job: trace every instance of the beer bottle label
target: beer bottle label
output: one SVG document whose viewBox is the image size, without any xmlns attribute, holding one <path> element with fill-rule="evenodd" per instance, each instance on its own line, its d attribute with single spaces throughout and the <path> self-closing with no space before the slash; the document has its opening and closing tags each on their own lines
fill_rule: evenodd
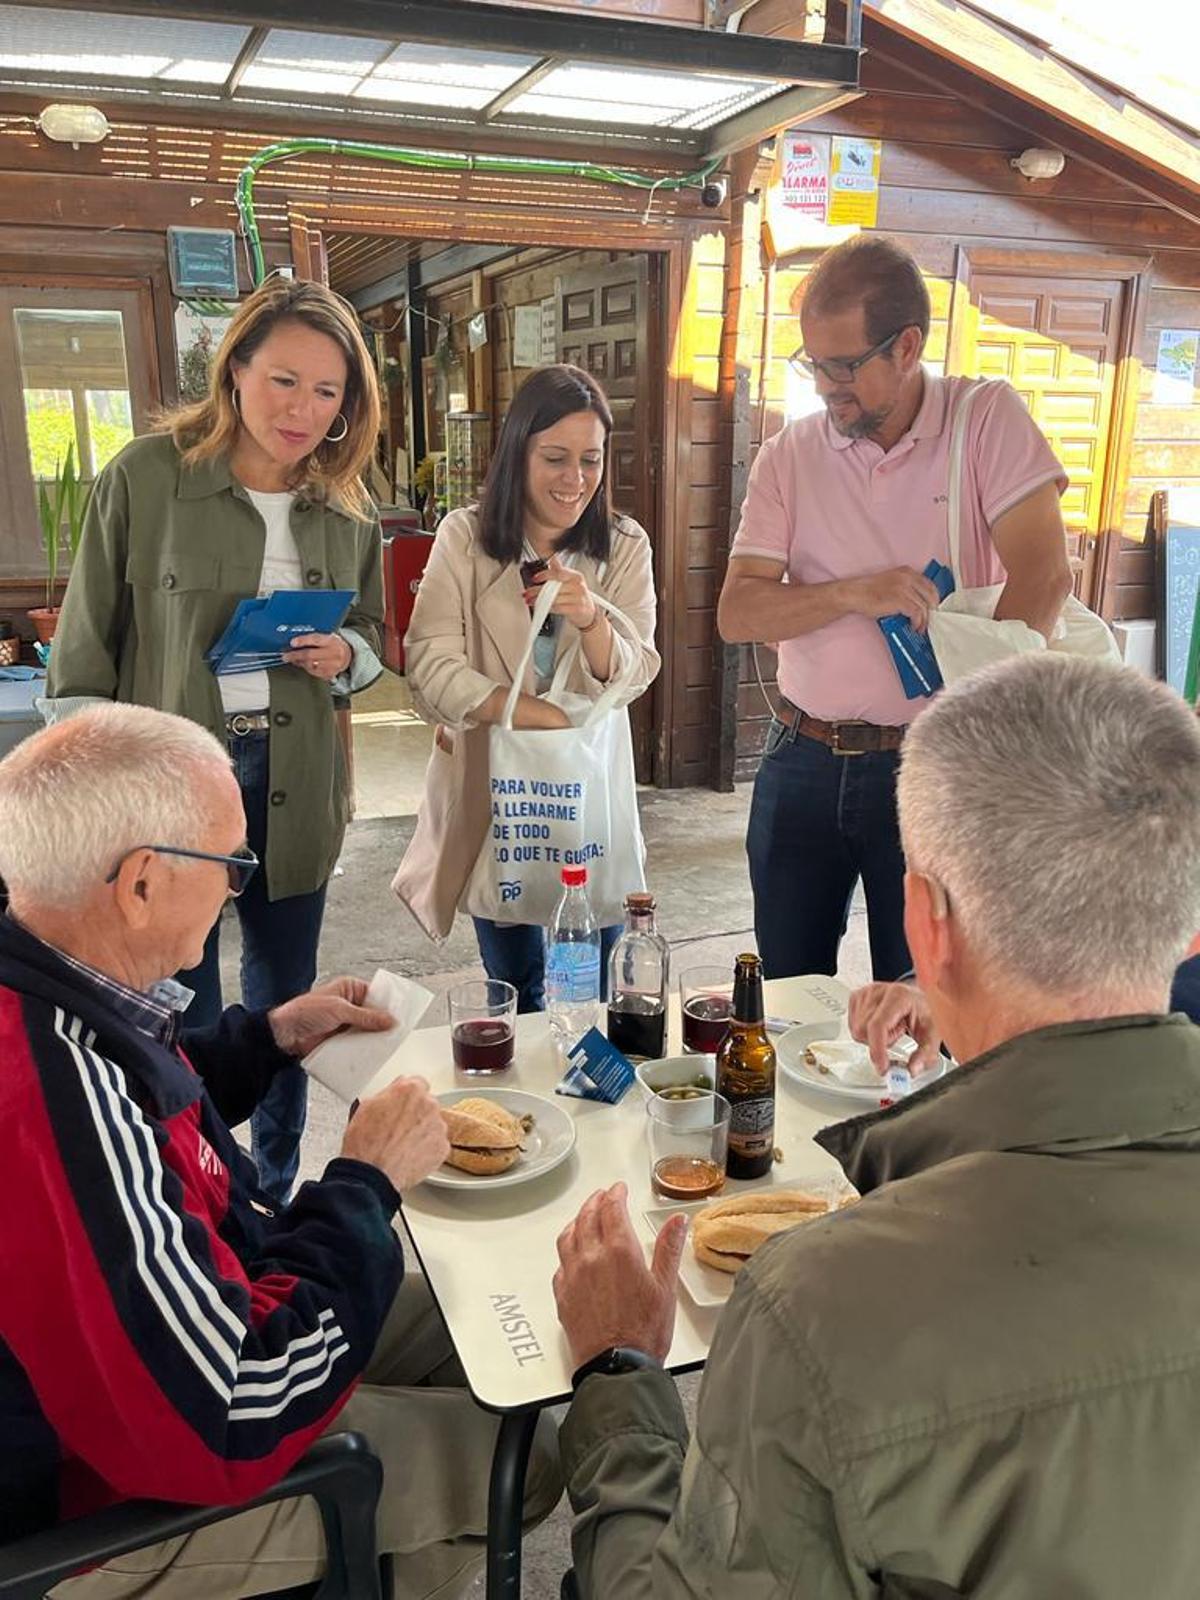
<svg viewBox="0 0 1200 1600">
<path fill-rule="evenodd" d="M 731 1101 L 731 1112 L 729 1142 L 731 1147 L 742 1155 L 760 1154 L 774 1145 L 775 1102 L 773 1097 L 758 1098 Z"/>
</svg>

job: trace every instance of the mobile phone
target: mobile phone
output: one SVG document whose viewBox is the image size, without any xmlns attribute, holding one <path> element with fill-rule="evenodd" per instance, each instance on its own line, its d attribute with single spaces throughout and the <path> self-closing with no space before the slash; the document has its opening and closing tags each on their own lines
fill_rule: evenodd
<svg viewBox="0 0 1200 1600">
<path fill-rule="evenodd" d="M 520 566 L 520 572 L 523 588 L 528 589 L 532 587 L 534 576 L 548 569 L 549 563 L 545 558 L 536 558 L 522 562 Z M 553 617 L 548 615 L 543 622 L 540 632 L 543 636 L 551 636 L 554 631 L 554 624 Z"/>
</svg>

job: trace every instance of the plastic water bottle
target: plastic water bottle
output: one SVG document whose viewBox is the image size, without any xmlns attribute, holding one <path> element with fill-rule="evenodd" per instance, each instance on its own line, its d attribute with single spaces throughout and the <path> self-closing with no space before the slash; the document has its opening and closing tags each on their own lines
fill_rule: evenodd
<svg viewBox="0 0 1200 1600">
<path fill-rule="evenodd" d="M 598 1025 L 600 1017 L 600 963 L 601 937 L 587 896 L 587 869 L 582 867 L 563 867 L 561 877 L 564 889 L 548 931 L 545 977 L 547 1007 L 552 1033 L 561 1054 L 565 1055 L 588 1030 Z"/>
</svg>

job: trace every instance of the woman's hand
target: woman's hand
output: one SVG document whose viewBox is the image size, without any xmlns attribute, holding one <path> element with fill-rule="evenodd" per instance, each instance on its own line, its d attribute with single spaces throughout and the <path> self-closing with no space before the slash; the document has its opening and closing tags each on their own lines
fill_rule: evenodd
<svg viewBox="0 0 1200 1600">
<path fill-rule="evenodd" d="M 563 617 L 582 632 L 590 627 L 597 617 L 598 607 L 582 574 L 567 566 L 556 556 L 552 556 L 544 570 L 534 577 L 532 590 L 526 591 L 526 601 L 536 600 L 539 587 L 548 581 L 558 581 L 562 586 L 551 607 L 551 613 Z"/>
<path fill-rule="evenodd" d="M 283 657 L 285 664 L 297 667 L 315 677 L 330 681 L 348 668 L 353 658 L 353 652 L 348 642 L 340 634 L 323 634 L 314 632 L 295 637 Z"/>
</svg>

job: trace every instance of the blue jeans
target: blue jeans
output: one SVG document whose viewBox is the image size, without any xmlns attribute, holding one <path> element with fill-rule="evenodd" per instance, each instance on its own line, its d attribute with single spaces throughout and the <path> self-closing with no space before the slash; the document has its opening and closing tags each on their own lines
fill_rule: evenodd
<svg viewBox="0 0 1200 1600">
<path fill-rule="evenodd" d="M 235 905 L 242 933 L 241 986 L 243 1004 L 250 1010 L 268 1010 L 308 990 L 315 980 L 326 889 L 273 901 L 268 900 L 265 868 L 260 867 Z M 299 1147 L 306 1120 L 307 1078 L 301 1071 L 278 1074 L 250 1119 L 252 1151 L 263 1189 L 281 1203 L 288 1197 L 299 1166 Z M 265 863 L 269 789 L 268 734 L 263 732 L 230 739 L 230 754 L 241 790 L 250 846 Z M 210 932 L 200 965 L 176 976 L 196 993 L 184 1018 L 186 1026 L 205 1026 L 218 1020 L 224 1008 L 219 973 L 219 921 Z"/>
<path fill-rule="evenodd" d="M 489 919 L 473 917 L 482 962 L 489 977 L 511 983 L 516 989 L 518 1014 L 545 1010 L 545 932 L 539 925 L 501 924 Z M 623 930 L 623 924 L 601 928 L 601 998 L 607 1000 L 607 971 L 610 951 Z"/>
<path fill-rule="evenodd" d="M 754 788 L 747 837 L 757 942 L 766 977 L 775 978 L 810 973 L 836 974 L 839 942 L 846 929 L 852 894 L 860 875 L 865 889 L 873 973 L 876 980 L 895 980 L 911 967 L 903 925 L 903 860 L 894 794 L 899 751 L 839 756 L 820 741 L 797 734 L 777 720 L 772 723 Z"/>
</svg>

